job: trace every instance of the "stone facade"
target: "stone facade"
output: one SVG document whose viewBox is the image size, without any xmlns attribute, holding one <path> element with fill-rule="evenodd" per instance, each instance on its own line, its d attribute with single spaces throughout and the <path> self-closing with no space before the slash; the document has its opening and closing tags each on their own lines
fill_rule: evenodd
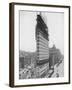
<svg viewBox="0 0 72 90">
<path fill-rule="evenodd" d="M 37 49 L 37 58 L 38 72 L 40 77 L 45 73 L 48 71 L 49 67 L 49 47 L 48 43 L 49 39 L 48 36 L 49 38 L 48 32 L 48 28 L 44 21 L 45 20 L 43 20 L 41 15 L 37 15 L 37 20 L 36 31 L 36 35 Z"/>
</svg>

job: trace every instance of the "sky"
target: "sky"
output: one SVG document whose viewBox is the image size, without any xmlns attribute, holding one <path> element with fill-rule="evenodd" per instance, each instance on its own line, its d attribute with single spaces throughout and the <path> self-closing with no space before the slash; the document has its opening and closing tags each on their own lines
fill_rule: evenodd
<svg viewBox="0 0 72 90">
<path fill-rule="evenodd" d="M 20 18 L 20 50 L 22 50 L 32 52 L 36 51 L 36 42 L 35 35 L 36 25 L 37 21 L 36 23 L 37 15 L 38 13 L 37 12 L 25 11 L 21 11 L 19 12 Z M 49 36 L 49 46 L 50 48 L 54 45 L 52 44 L 55 44 L 56 48 L 60 49 L 61 53 L 64 54 L 64 13 L 50 12 L 41 12 L 41 14 L 46 24 L 47 24 Z"/>
</svg>

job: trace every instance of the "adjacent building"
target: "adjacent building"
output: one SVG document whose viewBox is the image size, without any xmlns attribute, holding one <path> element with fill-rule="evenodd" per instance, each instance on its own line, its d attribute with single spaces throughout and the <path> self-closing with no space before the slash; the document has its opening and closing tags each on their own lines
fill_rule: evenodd
<svg viewBox="0 0 72 90">
<path fill-rule="evenodd" d="M 60 51 L 60 50 L 55 47 L 55 46 L 54 44 L 52 48 L 49 48 L 49 69 L 54 68 L 54 64 L 55 66 L 58 62 L 59 64 L 59 62 L 62 58 L 63 56 Z"/>
</svg>

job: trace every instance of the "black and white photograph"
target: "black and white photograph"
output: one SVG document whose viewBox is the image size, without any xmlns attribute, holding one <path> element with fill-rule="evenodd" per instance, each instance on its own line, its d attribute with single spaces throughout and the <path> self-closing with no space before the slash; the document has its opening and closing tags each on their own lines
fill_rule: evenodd
<svg viewBox="0 0 72 90">
<path fill-rule="evenodd" d="M 20 23 L 20 40 L 19 44 L 20 42 L 19 57 L 19 79 L 42 78 L 50 78 L 55 77 L 53 78 L 63 77 L 64 75 L 64 13 L 46 12 L 37 12 L 23 11 L 19 11 Z"/>
<path fill-rule="evenodd" d="M 69 84 L 70 82 L 70 43 L 70 6 L 54 5 L 33 4 L 31 4 L 15 3 L 11 3 L 10 6 L 10 85 L 11 87 L 20 86 L 29 86 L 48 85 L 65 84 Z"/>
</svg>

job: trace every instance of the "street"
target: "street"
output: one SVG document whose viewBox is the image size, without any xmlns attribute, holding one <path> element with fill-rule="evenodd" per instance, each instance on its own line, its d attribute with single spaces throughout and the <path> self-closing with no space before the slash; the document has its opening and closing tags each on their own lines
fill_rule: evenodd
<svg viewBox="0 0 72 90">
<path fill-rule="evenodd" d="M 55 65 L 54 68 L 54 72 L 51 77 L 63 77 L 64 75 L 64 61 L 63 61 L 58 65 L 60 66 Z"/>
</svg>

